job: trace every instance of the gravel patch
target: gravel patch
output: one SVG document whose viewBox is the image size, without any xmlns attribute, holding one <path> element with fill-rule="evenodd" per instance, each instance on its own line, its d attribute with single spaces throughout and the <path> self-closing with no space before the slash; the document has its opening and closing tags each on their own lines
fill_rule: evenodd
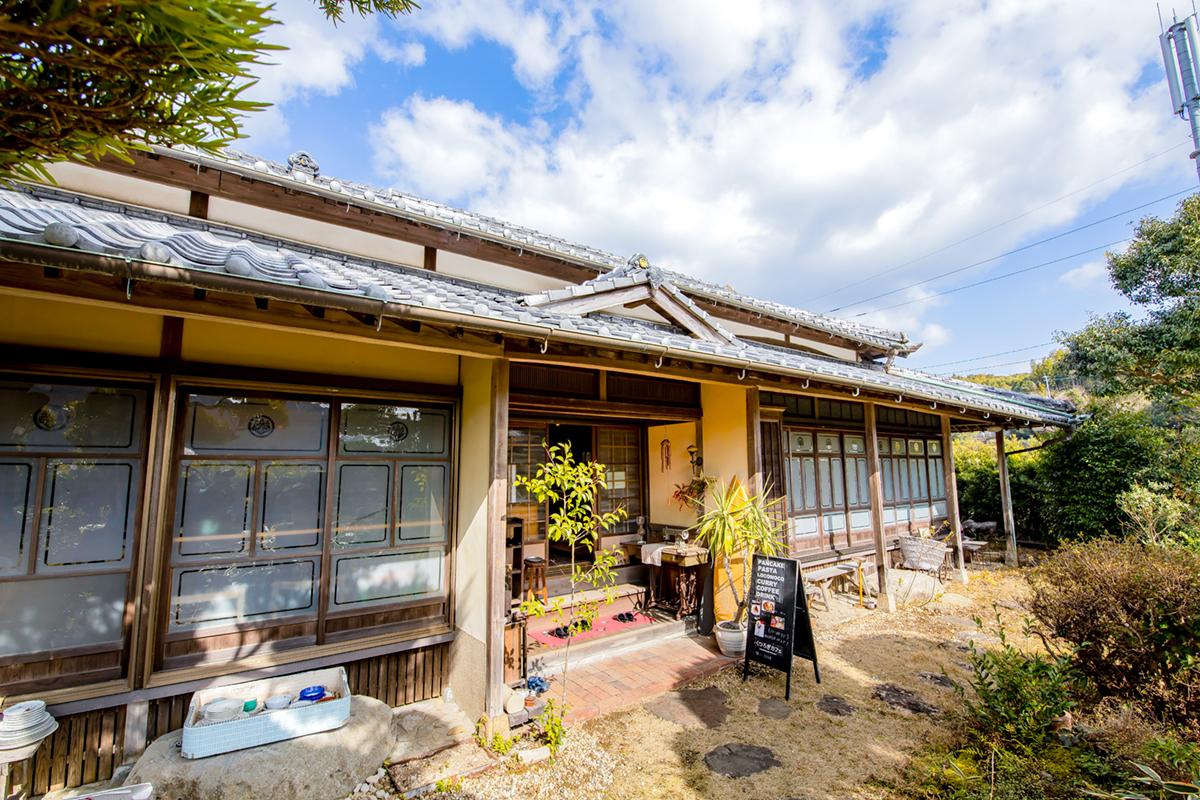
<svg viewBox="0 0 1200 800">
<path fill-rule="evenodd" d="M 605 796 L 612 784 L 617 766 L 617 760 L 603 748 L 595 737 L 580 728 L 570 730 L 566 741 L 555 759 L 527 768 L 509 762 L 477 777 L 464 780 L 459 786 L 441 792 L 435 791 L 422 796 L 434 800 L 594 800 Z"/>
</svg>

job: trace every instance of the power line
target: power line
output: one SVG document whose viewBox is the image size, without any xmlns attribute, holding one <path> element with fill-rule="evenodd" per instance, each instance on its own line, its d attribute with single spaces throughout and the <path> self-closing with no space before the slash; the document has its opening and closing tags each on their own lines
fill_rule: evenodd
<svg viewBox="0 0 1200 800">
<path fill-rule="evenodd" d="M 925 279 L 857 301 L 851 302 L 829 310 L 831 314 L 849 307 L 863 304 L 932 282 L 939 279 L 987 264 L 1078 232 L 1113 220 L 1128 214 L 1193 191 L 1192 186 L 1128 209 L 1123 210 L 1107 217 L 1076 227 L 991 257 L 935 275 Z"/>
<path fill-rule="evenodd" d="M 868 314 L 897 308 L 947 295 L 1052 265 L 1081 256 L 1129 242 L 1132 238 L 1127 238 L 1095 247 L 1072 254 L 967 284 L 939 292 L 912 299 L 880 308 L 857 313 L 855 317 L 862 317 Z"/>
<path fill-rule="evenodd" d="M 1026 347 L 1020 348 L 964 359 L 925 366 L 922 368 L 927 370 L 942 367 L 978 361 L 1000 356 L 1032 350 L 1055 344 L 1054 340 Z"/>
<path fill-rule="evenodd" d="M 1019 364 L 1027 364 L 1033 359 L 1020 359 L 1016 360 L 983 365 L 970 368 L 974 371 L 968 374 L 983 374 L 983 371 L 1005 366 L 1009 366 Z M 954 370 L 935 373 L 942 376 L 961 374 L 963 370 Z"/>
<path fill-rule="evenodd" d="M 856 281 L 808 299 L 807 304 L 812 304 L 817 301 L 874 280 L 879 277 L 891 273 L 936 254 L 941 253 L 991 232 L 1010 223 L 1017 221 L 1057 203 L 1070 198 L 1122 174 L 1145 164 L 1152 160 L 1168 154 L 1185 145 L 1191 144 L 1191 140 L 1187 139 L 1174 146 L 1114 172 L 1092 183 L 1086 185 L 1036 207 L 939 248 L 925 253 Z"/>
</svg>

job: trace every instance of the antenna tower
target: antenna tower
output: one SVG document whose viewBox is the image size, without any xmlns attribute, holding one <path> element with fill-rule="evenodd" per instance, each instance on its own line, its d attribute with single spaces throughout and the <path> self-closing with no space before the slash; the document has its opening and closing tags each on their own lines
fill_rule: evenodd
<svg viewBox="0 0 1200 800">
<path fill-rule="evenodd" d="M 1194 149 L 1190 157 L 1197 162 L 1197 172 L 1200 177 L 1200 160 L 1196 159 L 1200 152 L 1200 77 L 1197 73 L 1197 67 L 1200 63 L 1200 34 L 1196 12 L 1181 21 L 1176 20 L 1160 36 L 1160 43 L 1173 113 L 1189 121 L 1193 140 Z"/>
</svg>

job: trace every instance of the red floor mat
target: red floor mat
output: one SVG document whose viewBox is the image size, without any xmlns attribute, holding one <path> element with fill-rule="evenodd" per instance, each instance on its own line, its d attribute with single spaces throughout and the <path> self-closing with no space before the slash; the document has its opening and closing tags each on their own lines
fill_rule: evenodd
<svg viewBox="0 0 1200 800">
<path fill-rule="evenodd" d="M 586 640 L 654 623 L 654 618 L 639 612 L 634 612 L 635 616 L 634 621 L 626 623 L 618 621 L 611 615 L 600 616 L 592 629 L 578 634 L 572 640 L 576 642 Z M 545 647 L 552 648 L 564 646 L 568 640 L 552 636 L 550 630 L 540 631 L 534 631 L 530 630 L 527 635 Z"/>
</svg>

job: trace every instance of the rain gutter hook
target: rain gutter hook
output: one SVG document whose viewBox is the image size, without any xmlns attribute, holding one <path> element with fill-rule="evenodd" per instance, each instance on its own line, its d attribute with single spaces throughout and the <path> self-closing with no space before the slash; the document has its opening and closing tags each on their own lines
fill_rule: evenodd
<svg viewBox="0 0 1200 800">
<path fill-rule="evenodd" d="M 660 353 L 657 360 L 655 364 L 655 368 L 658 369 L 662 367 L 663 362 L 664 358 L 663 354 Z"/>
<path fill-rule="evenodd" d="M 540 345 L 540 354 L 546 354 L 548 347 L 550 337 L 547 335 Z"/>
<path fill-rule="evenodd" d="M 747 372 L 746 368 L 744 367 L 743 367 L 739 375 L 739 381 L 744 380 L 746 376 Z"/>
</svg>

